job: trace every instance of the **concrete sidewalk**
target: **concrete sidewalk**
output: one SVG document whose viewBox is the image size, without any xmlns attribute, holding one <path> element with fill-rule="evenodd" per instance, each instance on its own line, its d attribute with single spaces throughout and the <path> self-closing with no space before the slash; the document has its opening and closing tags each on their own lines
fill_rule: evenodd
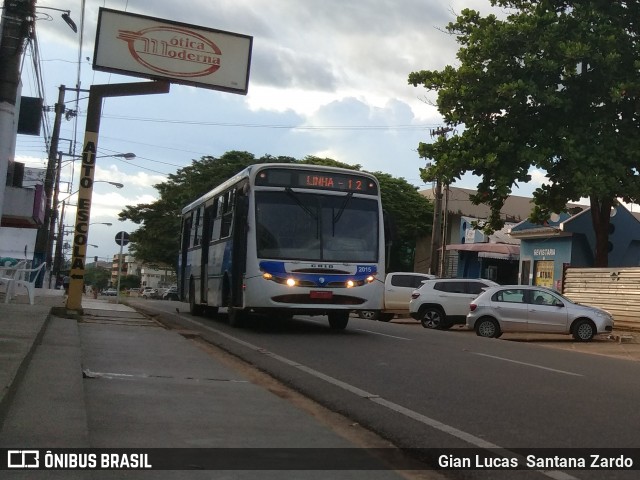
<svg viewBox="0 0 640 480">
<path fill-rule="evenodd" d="M 65 299 L 61 291 L 43 290 L 37 292 L 35 305 L 29 305 L 25 298 L 17 297 L 16 303 L 0 304 L 0 448 L 295 448 L 333 448 L 343 452 L 356 446 L 310 414 L 230 368 L 176 331 L 168 330 L 155 321 L 112 299 L 82 297 L 83 313 L 77 318 L 63 318 Z M 578 343 L 565 336 L 513 334 L 506 340 L 533 342 L 541 345 L 640 361 L 640 345 L 636 332 L 613 332 L 611 338 L 601 336 L 588 343 Z M 399 473 L 372 468 L 371 471 L 331 472 L 331 478 L 396 479 Z M 59 478 L 88 478 L 61 470 Z M 259 478 L 284 478 L 281 472 L 271 471 Z M 437 472 L 421 472 L 421 478 L 439 478 Z M 21 477 L 10 471 L 14 478 L 30 478 L 30 474 Z M 170 478 L 194 478 L 192 472 L 188 475 Z"/>
<path fill-rule="evenodd" d="M 272 448 L 333 449 L 339 453 L 358 447 L 306 412 L 228 367 L 186 338 L 122 304 L 114 304 L 113 300 L 82 298 L 83 315 L 75 320 L 50 313 L 63 311 L 64 299 L 62 295 L 41 295 L 36 295 L 36 305 L 10 304 L 0 306 L 0 448 L 229 448 L 252 449 Z M 403 479 L 397 472 L 373 467 L 370 471 L 331 472 L 332 478 Z M 157 475 L 153 478 L 211 478 L 207 475 L 192 473 L 176 476 L 174 471 L 172 476 Z M 53 478 L 88 478 L 77 472 L 59 471 Z M 34 472 L 11 472 L 14 478 L 29 478 Z M 304 478 L 325 478 L 327 474 L 317 470 Z M 283 473 L 275 471 L 266 472 L 266 478 L 283 478 Z M 380 465 L 379 459 L 367 454 L 366 461 Z M 438 478 L 434 471 L 428 478 Z"/>
</svg>

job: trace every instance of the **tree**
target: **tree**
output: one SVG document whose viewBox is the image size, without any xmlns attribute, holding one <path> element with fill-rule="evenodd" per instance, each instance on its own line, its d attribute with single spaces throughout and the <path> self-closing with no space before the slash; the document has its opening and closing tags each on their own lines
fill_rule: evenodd
<svg viewBox="0 0 640 480">
<path fill-rule="evenodd" d="M 85 272 L 85 283 L 92 286 L 97 290 L 102 290 L 106 288 L 109 284 L 111 279 L 111 273 L 108 269 L 100 267 L 95 267 L 93 268 L 88 268 Z"/>
<path fill-rule="evenodd" d="M 388 271 L 414 271 L 414 256 L 417 239 L 431 233 L 433 214 L 433 207 L 432 203 L 403 178 L 397 178 L 383 172 L 373 172 L 380 184 L 382 202 L 386 215 L 387 229 L 391 234 L 391 244 L 388 254 Z"/>
<path fill-rule="evenodd" d="M 141 277 L 136 275 L 126 275 L 120 278 L 120 289 L 122 290 L 140 288 L 141 284 Z"/>
<path fill-rule="evenodd" d="M 420 172 L 424 180 L 439 178 L 447 184 L 469 171 L 481 177 L 473 202 L 489 204 L 492 212 L 486 224 L 489 230 L 500 228 L 504 224 L 498 213 L 515 184 L 532 180 L 528 170 L 532 166 L 546 171 L 549 182 L 534 191 L 535 206 L 531 216 L 532 221 L 543 222 L 554 212 L 562 211 L 568 202 L 589 198 L 596 242 L 594 260 L 596 266 L 607 266 L 610 211 L 619 198 L 631 203 L 640 199 L 640 174 L 636 155 L 640 146 L 640 117 L 638 112 L 640 88 L 640 51 L 638 42 L 640 3 L 627 1 L 537 1 L 491 0 L 491 5 L 511 9 L 503 21 L 492 15 L 484 17 L 474 10 L 465 10 L 446 28 L 460 43 L 458 68 L 447 66 L 441 71 L 425 70 L 409 74 L 409 83 L 438 92 L 437 105 L 448 126 L 465 128 L 450 138 L 439 138 L 434 144 L 419 144 L 419 155 L 437 160 L 433 166 Z"/>
</svg>

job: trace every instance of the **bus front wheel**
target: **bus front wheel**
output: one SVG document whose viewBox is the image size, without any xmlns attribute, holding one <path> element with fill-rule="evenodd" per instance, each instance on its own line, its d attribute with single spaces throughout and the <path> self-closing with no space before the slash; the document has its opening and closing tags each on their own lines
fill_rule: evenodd
<svg viewBox="0 0 640 480">
<path fill-rule="evenodd" d="M 335 330 L 341 330 L 345 329 L 348 323 L 349 319 L 349 311 L 341 311 L 339 312 L 333 312 L 328 314 L 328 318 L 330 327 Z"/>
</svg>

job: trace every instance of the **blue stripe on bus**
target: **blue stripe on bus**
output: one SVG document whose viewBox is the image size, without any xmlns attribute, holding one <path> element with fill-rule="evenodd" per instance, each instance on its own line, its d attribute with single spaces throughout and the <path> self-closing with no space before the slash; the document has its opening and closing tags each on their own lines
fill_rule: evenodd
<svg viewBox="0 0 640 480">
<path fill-rule="evenodd" d="M 326 286 L 326 284 L 333 282 L 342 282 L 348 279 L 358 281 L 362 281 L 371 275 L 377 273 L 377 266 L 373 265 L 356 265 L 356 273 L 348 274 L 311 273 L 291 273 L 286 271 L 285 262 L 279 261 L 263 261 L 259 264 L 261 271 L 282 279 L 291 278 L 301 281 L 313 282 L 318 286 Z M 323 279 L 322 283 L 319 278 Z"/>
</svg>

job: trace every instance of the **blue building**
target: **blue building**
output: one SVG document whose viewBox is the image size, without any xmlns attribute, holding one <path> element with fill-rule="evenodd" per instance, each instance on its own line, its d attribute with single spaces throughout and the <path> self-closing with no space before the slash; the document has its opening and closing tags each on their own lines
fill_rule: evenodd
<svg viewBox="0 0 640 480">
<path fill-rule="evenodd" d="M 489 235 L 485 234 L 481 229 L 476 229 L 474 226 L 479 220 L 461 215 L 459 228 L 460 236 L 457 243 L 449 244 L 446 247 L 448 253 L 458 253 L 455 263 L 456 269 L 455 276 L 459 278 L 486 278 L 502 284 L 512 284 L 517 283 L 519 262 L 519 241 L 510 237 L 507 232 L 513 224 L 508 224 L 501 230 Z"/>
<path fill-rule="evenodd" d="M 565 212 L 553 215 L 543 226 L 526 220 L 514 226 L 509 232 L 512 237 L 520 240 L 519 284 L 539 285 L 562 290 L 563 269 L 568 266 L 577 267 L 594 267 L 595 237 L 589 207 L 583 210 L 572 209 L 572 213 Z M 640 221 L 624 206 L 620 205 L 612 209 L 609 233 L 609 250 L 608 263 L 610 267 L 634 267 L 640 265 Z"/>
</svg>

